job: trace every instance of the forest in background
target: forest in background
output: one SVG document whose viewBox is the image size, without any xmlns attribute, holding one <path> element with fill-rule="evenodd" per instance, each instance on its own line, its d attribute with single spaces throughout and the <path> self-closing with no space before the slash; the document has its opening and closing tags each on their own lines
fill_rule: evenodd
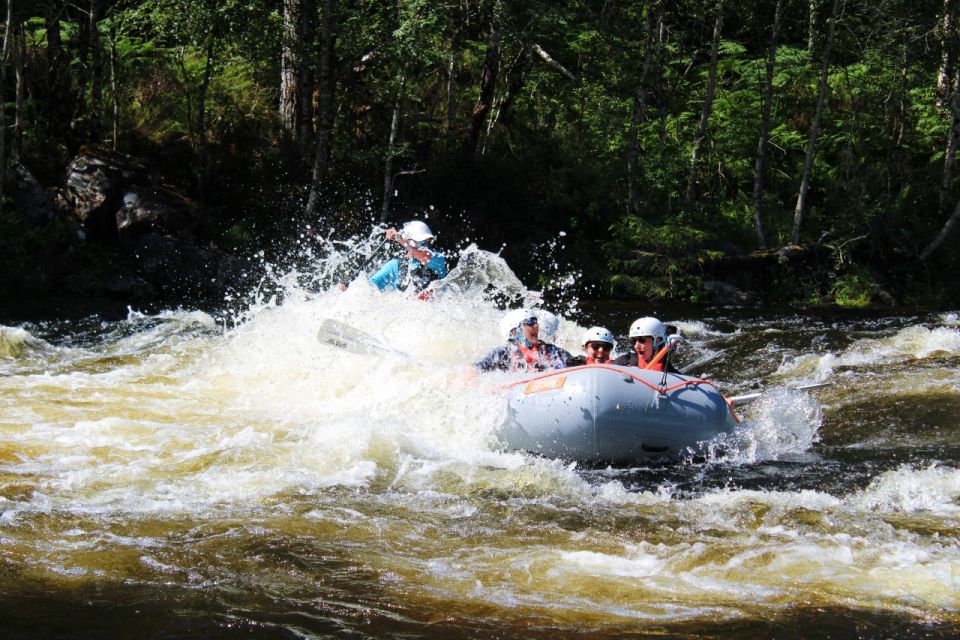
<svg viewBox="0 0 960 640">
<path fill-rule="evenodd" d="M 0 84 L 0 160 L 21 162 L 46 188 L 62 188 L 66 164 L 84 147 L 96 146 L 140 157 L 199 203 L 209 220 L 210 245 L 243 255 L 301 237 L 307 228 L 343 238 L 368 230 L 371 222 L 397 223 L 426 213 L 443 247 L 469 240 L 504 255 L 531 285 L 548 276 L 558 256 L 579 270 L 588 295 L 703 301 L 703 280 L 758 268 L 783 272 L 766 281 L 768 300 L 865 306 L 880 293 L 904 305 L 950 305 L 959 289 L 949 276 L 957 262 L 960 191 L 955 169 L 960 123 L 960 0 L 597 0 L 353 0 L 7 0 L 4 22 Z M 74 233 L 61 219 L 38 229 L 28 228 L 8 199 L 0 212 L 0 267 L 9 272 L 31 268 L 51 235 Z M 94 266 L 109 242 L 88 233 L 83 252 Z M 801 256 L 802 269 L 785 267 L 784 246 Z"/>
</svg>

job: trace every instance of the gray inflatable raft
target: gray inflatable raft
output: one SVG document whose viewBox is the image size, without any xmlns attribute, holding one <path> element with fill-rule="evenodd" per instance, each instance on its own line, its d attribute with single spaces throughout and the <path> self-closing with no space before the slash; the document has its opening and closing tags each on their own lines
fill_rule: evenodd
<svg viewBox="0 0 960 640">
<path fill-rule="evenodd" d="M 522 450 L 548 457 L 591 463 L 635 463 L 659 460 L 674 460 L 691 452 L 695 453 L 719 434 L 732 432 L 738 420 L 721 392 L 709 381 L 669 373 L 663 386 L 663 373 L 610 365 L 587 365 L 532 376 L 508 385 L 508 417 L 498 433 L 501 444 L 508 450 Z"/>
</svg>

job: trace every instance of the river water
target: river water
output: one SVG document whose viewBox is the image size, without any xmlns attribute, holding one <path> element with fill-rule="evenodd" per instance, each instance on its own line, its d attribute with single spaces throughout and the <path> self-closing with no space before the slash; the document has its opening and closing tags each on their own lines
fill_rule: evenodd
<svg viewBox="0 0 960 640">
<path fill-rule="evenodd" d="M 506 414 L 500 374 L 476 375 L 468 365 L 499 342 L 500 309 L 484 295 L 445 295 L 428 303 L 355 283 L 344 293 L 311 291 L 289 278 L 280 298 L 266 295 L 236 315 L 176 310 L 111 319 L 8 321 L 0 329 L 0 607 L 5 637 L 319 638 L 340 637 L 610 638 L 648 635 L 707 638 L 862 638 L 957 637 L 960 633 L 960 319 L 957 314 L 871 315 L 587 305 L 564 312 L 558 340 L 573 352 L 582 326 L 602 321 L 621 335 L 634 317 L 655 311 L 686 336 L 679 363 L 708 360 L 694 372 L 709 376 L 731 396 L 764 389 L 761 399 L 743 408 L 744 423 L 722 452 L 663 466 L 593 468 L 498 449 L 495 435 Z M 356 354 L 320 343 L 315 336 L 324 318 L 336 318 L 402 353 Z M 825 381 L 833 385 L 807 394 L 788 387 Z"/>
</svg>

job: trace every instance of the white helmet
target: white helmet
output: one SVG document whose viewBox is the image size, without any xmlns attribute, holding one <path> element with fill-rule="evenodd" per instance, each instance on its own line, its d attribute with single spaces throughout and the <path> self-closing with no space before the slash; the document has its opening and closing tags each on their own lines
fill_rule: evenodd
<svg viewBox="0 0 960 640">
<path fill-rule="evenodd" d="M 556 341 L 557 334 L 559 327 L 559 319 L 555 314 L 543 309 L 538 309 L 532 313 L 538 318 L 539 330 L 539 334 L 545 342 L 552 343 Z"/>
<path fill-rule="evenodd" d="M 666 342 L 666 333 L 665 326 L 658 319 L 651 317 L 642 317 L 633 322 L 629 330 L 629 338 L 648 336 L 654 337 L 654 348 L 661 348 Z"/>
<path fill-rule="evenodd" d="M 418 242 L 422 242 L 433 239 L 435 237 L 430 228 L 424 222 L 417 220 L 413 220 L 405 223 L 400 232 L 403 237 Z"/>
<path fill-rule="evenodd" d="M 582 336 L 581 345 L 585 345 L 590 342 L 605 342 L 613 346 L 617 343 L 612 333 L 604 327 L 598 326 L 593 326 L 585 331 Z"/>
<path fill-rule="evenodd" d="M 519 328 L 523 320 L 533 317 L 537 317 L 536 313 L 528 309 L 515 309 L 506 313 L 500 323 L 500 331 L 502 336 L 507 340 L 513 339 L 520 335 Z"/>
</svg>

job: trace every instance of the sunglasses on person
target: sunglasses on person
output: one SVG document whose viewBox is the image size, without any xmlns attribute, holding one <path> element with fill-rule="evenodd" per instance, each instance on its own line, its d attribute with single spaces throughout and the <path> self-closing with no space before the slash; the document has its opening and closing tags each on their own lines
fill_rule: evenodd
<svg viewBox="0 0 960 640">
<path fill-rule="evenodd" d="M 646 343 L 649 339 L 649 341 L 653 341 L 653 336 L 640 336 L 631 338 L 632 344 L 641 343 Z"/>
<path fill-rule="evenodd" d="M 521 324 L 528 326 L 538 325 L 538 320 L 536 317 L 533 317 L 522 320 Z"/>
<path fill-rule="evenodd" d="M 589 342 L 586 346 L 590 349 L 595 351 L 600 350 L 604 350 L 608 351 L 612 350 L 613 346 L 612 344 L 605 342 Z"/>
</svg>

